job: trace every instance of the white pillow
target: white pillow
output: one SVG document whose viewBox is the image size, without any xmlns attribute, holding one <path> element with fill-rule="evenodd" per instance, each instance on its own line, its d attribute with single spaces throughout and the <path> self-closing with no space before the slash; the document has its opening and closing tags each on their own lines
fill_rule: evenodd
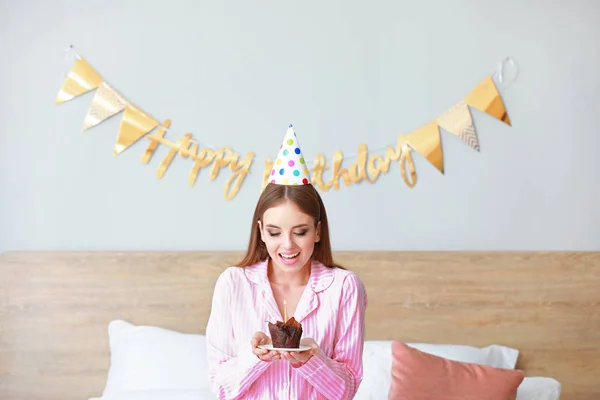
<svg viewBox="0 0 600 400">
<path fill-rule="evenodd" d="M 561 384 L 555 379 L 547 377 L 526 377 L 519 387 L 516 400 L 559 400 L 561 392 Z"/>
<path fill-rule="evenodd" d="M 363 358 L 363 379 L 356 396 L 356 400 L 382 399 L 387 398 L 391 382 L 392 353 L 390 340 L 367 340 L 364 345 Z M 411 347 L 416 348 L 424 352 L 456 361 L 467 362 L 501 368 L 514 369 L 518 358 L 519 350 L 497 345 L 492 345 L 482 348 L 463 345 L 428 344 L 422 343 L 406 343 Z"/>
<path fill-rule="evenodd" d="M 103 392 L 103 398 L 109 395 L 124 391 L 138 390 L 163 389 L 209 390 L 206 342 L 204 335 L 183 333 L 159 327 L 149 326 L 137 326 L 122 320 L 111 321 L 108 328 L 110 351 L 110 366 L 106 386 Z"/>
<path fill-rule="evenodd" d="M 513 369 L 516 367 L 519 351 L 515 349 L 504 346 L 496 345 L 491 345 L 481 348 L 464 345 L 449 345 L 437 344 L 415 343 L 407 343 L 407 345 L 424 352 L 446 358 L 452 360 L 462 362 L 466 362 L 489 366 L 497 368 Z"/>
</svg>

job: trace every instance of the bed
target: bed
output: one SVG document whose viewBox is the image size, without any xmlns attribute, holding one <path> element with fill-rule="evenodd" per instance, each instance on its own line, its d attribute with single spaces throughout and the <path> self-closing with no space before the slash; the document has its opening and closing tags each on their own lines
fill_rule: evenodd
<svg viewBox="0 0 600 400">
<path fill-rule="evenodd" d="M 360 252 L 336 252 L 336 260 L 359 275 L 366 286 L 369 299 L 366 329 L 367 340 L 400 340 L 405 342 L 483 346 L 497 344 L 519 349 L 518 366 L 529 377 L 550 377 L 561 383 L 561 400 L 596 400 L 600 398 L 600 252 Z M 9 252 L 0 255 L 0 400 L 79 400 L 100 397 L 106 381 L 110 362 L 107 327 L 112 320 L 122 319 L 138 325 L 153 325 L 182 332 L 202 334 L 208 319 L 213 286 L 220 272 L 240 258 L 241 252 L 204 252 Z"/>
</svg>

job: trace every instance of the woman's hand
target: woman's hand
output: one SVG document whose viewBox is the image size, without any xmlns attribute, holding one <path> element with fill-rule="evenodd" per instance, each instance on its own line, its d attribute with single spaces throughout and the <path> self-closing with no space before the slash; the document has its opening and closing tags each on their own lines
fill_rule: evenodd
<svg viewBox="0 0 600 400">
<path fill-rule="evenodd" d="M 280 359 L 280 354 L 276 351 L 271 351 L 257 347 L 260 345 L 266 345 L 271 343 L 271 339 L 263 332 L 256 332 L 253 336 L 251 340 L 252 351 L 257 357 L 263 361 L 270 361 Z"/>
<path fill-rule="evenodd" d="M 300 341 L 300 345 L 310 347 L 310 350 L 302 352 L 285 352 L 281 353 L 281 358 L 290 362 L 292 367 L 296 368 L 300 367 L 310 359 L 314 355 L 318 354 L 320 350 L 317 344 L 314 339 L 310 338 L 305 338 Z"/>
</svg>

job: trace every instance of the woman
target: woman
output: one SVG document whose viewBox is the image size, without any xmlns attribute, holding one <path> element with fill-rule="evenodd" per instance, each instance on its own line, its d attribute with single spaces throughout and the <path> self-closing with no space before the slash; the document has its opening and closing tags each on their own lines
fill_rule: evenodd
<svg viewBox="0 0 600 400">
<path fill-rule="evenodd" d="M 352 399 L 363 377 L 362 356 L 364 340 L 365 312 L 367 301 L 364 285 L 357 276 L 334 263 L 330 243 L 326 211 L 320 196 L 311 184 L 295 134 L 290 125 L 271 175 L 272 179 L 261 195 L 255 210 L 248 249 L 245 257 L 239 264 L 224 271 L 217 280 L 206 334 L 209 356 L 209 378 L 214 392 L 221 399 Z M 294 317 L 303 327 L 302 345 L 311 349 L 303 352 L 266 350 L 258 346 L 272 344 L 268 334 L 268 322 L 283 321 L 284 314 Z"/>
</svg>

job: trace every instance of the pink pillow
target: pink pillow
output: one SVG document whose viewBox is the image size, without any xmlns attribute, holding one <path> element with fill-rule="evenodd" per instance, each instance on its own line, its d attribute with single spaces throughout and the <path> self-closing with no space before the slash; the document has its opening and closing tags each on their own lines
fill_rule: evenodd
<svg viewBox="0 0 600 400">
<path fill-rule="evenodd" d="M 388 400 L 514 400 L 519 386 L 524 379 L 524 372 L 519 370 L 502 369 L 481 365 L 454 361 L 426 353 L 418 350 L 398 341 L 392 341 L 392 380 Z"/>
</svg>

